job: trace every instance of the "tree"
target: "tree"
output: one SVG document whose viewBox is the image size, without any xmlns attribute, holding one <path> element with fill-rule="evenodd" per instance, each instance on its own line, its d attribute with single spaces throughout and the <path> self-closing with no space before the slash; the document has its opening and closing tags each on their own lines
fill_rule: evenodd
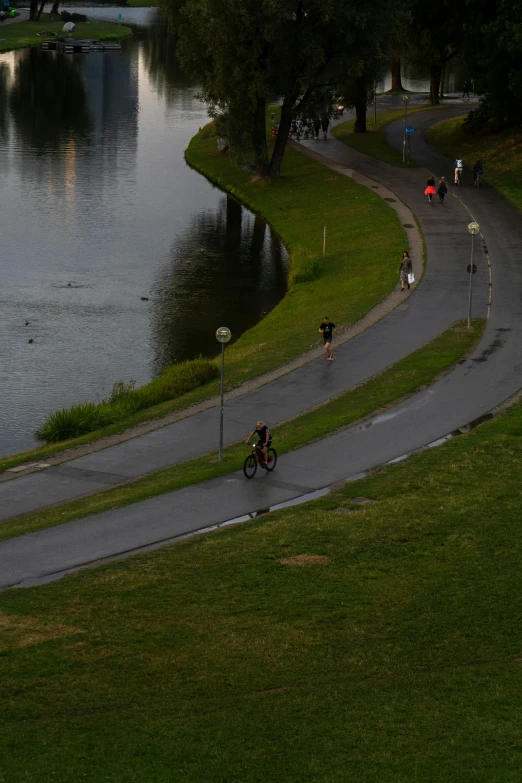
<svg viewBox="0 0 522 783">
<path fill-rule="evenodd" d="M 392 77 L 391 90 L 398 92 L 403 92 L 404 88 L 402 84 L 401 71 L 401 59 L 398 53 L 395 51 L 392 52 L 391 69 L 391 79 Z"/>
<path fill-rule="evenodd" d="M 361 62 L 368 49 L 369 39 L 377 49 L 383 35 L 389 38 L 398 18 L 397 5 L 392 8 L 386 0 L 237 0 L 161 0 L 172 27 L 179 37 L 178 50 L 182 65 L 193 74 L 201 86 L 201 95 L 211 106 L 213 111 L 223 113 L 227 118 L 230 138 L 248 136 L 254 151 L 256 171 L 262 177 L 279 175 L 293 117 L 305 110 L 314 93 L 328 84 L 343 84 L 349 76 L 362 72 Z M 282 96 L 281 115 L 277 136 L 269 159 L 266 135 L 266 107 L 272 95 Z"/>
<path fill-rule="evenodd" d="M 479 111 L 472 113 L 470 125 L 482 125 L 492 123 L 499 127 L 522 123 L 522 73 L 520 65 L 522 58 L 522 0 L 485 0 L 477 4 L 473 19 L 465 27 L 465 37 L 464 60 L 475 82 L 475 89 L 484 95 Z"/>
<path fill-rule="evenodd" d="M 427 3 L 423 0 L 412 0 L 410 8 L 412 17 L 410 32 L 409 62 L 419 65 L 429 63 L 430 83 L 429 104 L 440 104 L 440 91 L 443 72 L 448 62 L 462 49 L 464 42 L 464 25 L 470 13 L 470 7 L 467 0 L 440 0 L 436 3 Z M 472 5 L 476 0 L 469 0 Z"/>
</svg>

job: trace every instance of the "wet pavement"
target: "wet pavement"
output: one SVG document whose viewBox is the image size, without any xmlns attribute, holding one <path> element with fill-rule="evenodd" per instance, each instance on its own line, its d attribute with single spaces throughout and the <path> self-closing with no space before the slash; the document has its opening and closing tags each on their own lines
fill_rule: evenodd
<svg viewBox="0 0 522 783">
<path fill-rule="evenodd" d="M 439 382 L 382 415 L 282 457 L 274 474 L 263 474 L 248 482 L 238 473 L 182 490 L 0 544 L 0 585 L 5 586 L 23 583 L 145 547 L 162 544 L 173 538 L 296 498 L 397 458 L 439 439 L 484 415 L 519 389 L 522 358 L 520 317 L 522 280 L 519 260 L 522 232 L 519 212 L 491 188 L 474 189 L 466 180 L 458 193 L 451 189 L 445 205 L 428 206 L 423 193 L 428 170 L 450 177 L 451 163 L 430 150 L 423 140 L 422 131 L 432 122 L 462 111 L 462 107 L 446 112 L 426 112 L 416 118 L 417 131 L 412 143 L 412 156 L 427 168 L 397 169 L 358 153 L 335 140 L 304 143 L 346 167 L 359 170 L 394 191 L 417 215 L 427 246 L 427 267 L 422 283 L 406 303 L 355 339 L 338 348 L 333 365 L 317 360 L 227 406 L 227 443 L 239 439 L 259 417 L 276 424 L 364 380 L 429 341 L 456 320 L 466 316 L 468 287 L 466 269 L 472 244 L 466 227 L 472 216 L 481 224 L 487 255 L 480 244 L 474 258 L 480 270 L 474 277 L 474 316 L 486 316 L 489 308 L 490 280 L 488 257 L 491 261 L 493 288 L 490 317 L 482 342 L 473 355 Z M 4 519 L 71 496 L 103 489 L 120 480 L 198 455 L 208 447 L 208 433 L 217 428 L 218 410 L 213 409 L 132 441 L 49 470 L 0 484 L 1 513 Z M 389 128 L 390 142 L 399 146 L 402 142 L 402 122 Z"/>
</svg>

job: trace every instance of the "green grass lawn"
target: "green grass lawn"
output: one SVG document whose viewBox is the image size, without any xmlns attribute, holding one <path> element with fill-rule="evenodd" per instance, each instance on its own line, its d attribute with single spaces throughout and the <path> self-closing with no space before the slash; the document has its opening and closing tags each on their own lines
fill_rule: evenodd
<svg viewBox="0 0 522 783">
<path fill-rule="evenodd" d="M 0 38 L 6 38 L 6 44 L 0 44 L 0 53 L 11 50 L 35 45 L 39 46 L 44 38 L 37 35 L 38 31 L 53 32 L 60 34 L 64 25 L 63 20 L 48 22 L 48 15 L 44 14 L 42 19 L 37 22 L 29 21 L 0 26 Z M 113 23 L 96 20 L 89 20 L 85 23 L 76 23 L 76 28 L 71 37 L 78 38 L 119 39 L 132 35 L 132 30 L 128 27 Z"/>
<path fill-rule="evenodd" d="M 386 296 L 396 284 L 396 271 L 406 240 L 406 234 L 393 210 L 370 190 L 291 149 L 287 150 L 281 178 L 270 183 L 253 182 L 242 169 L 232 165 L 226 155 L 218 151 L 215 137 L 205 138 L 205 131 L 194 138 L 186 151 L 189 162 L 212 180 L 264 216 L 285 242 L 292 255 L 291 275 L 317 264 L 318 278 L 292 285 L 285 298 L 259 324 L 242 335 L 226 352 L 226 384 L 229 389 L 287 363 L 319 342 L 318 327 L 326 313 L 339 326 L 352 324 Z M 119 432 L 148 419 L 156 418 L 219 393 L 219 382 L 215 381 L 172 401 L 141 412 L 122 423 L 71 441 L 44 447 L 0 460 L 0 471 L 24 462 L 37 460 L 61 450 Z M 322 259 L 323 227 L 327 226 L 327 256 Z"/>
<path fill-rule="evenodd" d="M 384 130 L 386 126 L 395 121 L 403 119 L 405 115 L 404 109 L 377 113 L 377 121 L 373 123 L 373 116 L 368 115 L 367 122 L 367 134 L 353 133 L 355 120 L 351 120 L 336 126 L 331 131 L 332 135 L 349 146 L 372 157 L 392 165 L 403 167 L 413 167 L 417 165 L 412 159 L 409 164 L 402 162 L 402 152 L 389 145 L 385 139 Z M 413 108 L 407 112 L 407 118 L 421 111 L 448 108 L 444 105 L 438 106 L 426 106 Z"/>
<path fill-rule="evenodd" d="M 484 320 L 476 319 L 471 331 L 455 331 L 450 329 L 440 335 L 433 341 L 374 378 L 322 405 L 274 429 L 274 442 L 279 456 L 327 435 L 400 400 L 433 382 L 435 378 L 447 371 L 478 342 L 484 326 Z M 0 540 L 62 524 L 68 521 L 110 509 L 120 507 L 230 473 L 241 468 L 249 450 L 242 441 L 224 449 L 223 462 L 219 463 L 214 453 L 156 472 L 138 481 L 2 523 L 0 527 Z"/>
<path fill-rule="evenodd" d="M 0 593 L 2 735 L 1 782 L 6 783 L 66 783 L 80 779 L 116 783 L 465 783 L 519 783 L 521 766 L 520 719 L 522 708 L 522 532 L 520 527 L 522 439 L 522 406 L 516 405 L 498 420 L 316 502 L 77 575 L 46 586 Z M 350 502 L 355 495 L 373 498 L 375 504 L 358 508 Z M 339 506 L 354 510 L 349 516 L 338 512 Z"/>
<path fill-rule="evenodd" d="M 471 169 L 477 159 L 481 159 L 485 171 L 484 178 L 511 201 L 518 209 L 522 211 L 522 133 L 520 129 L 510 129 L 495 134 L 484 132 L 471 135 L 463 130 L 464 118 L 454 118 L 438 124 L 429 129 L 426 135 L 428 141 L 441 152 L 453 160 L 456 151 L 463 158 L 467 169 Z"/>
</svg>

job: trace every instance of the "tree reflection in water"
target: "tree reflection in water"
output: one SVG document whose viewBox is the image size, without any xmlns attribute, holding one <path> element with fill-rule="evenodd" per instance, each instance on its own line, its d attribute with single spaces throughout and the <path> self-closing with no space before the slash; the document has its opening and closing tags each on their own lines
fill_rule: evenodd
<svg viewBox="0 0 522 783">
<path fill-rule="evenodd" d="M 15 66 L 13 84 L 9 96 L 9 109 L 23 143 L 38 152 L 61 150 L 72 135 L 77 139 L 89 135 L 91 124 L 82 77 L 83 57 L 72 58 L 32 48 L 28 51 L 20 52 Z"/>
<path fill-rule="evenodd" d="M 8 121 L 7 106 L 9 86 L 9 67 L 4 63 L 0 63 L 0 138 L 3 142 L 7 140 L 8 130 Z"/>
<path fill-rule="evenodd" d="M 176 55 L 176 38 L 169 32 L 166 24 L 162 22 L 153 25 L 149 28 L 147 36 L 140 42 L 140 47 L 151 84 L 161 97 L 165 99 L 167 104 L 174 102 L 178 97 L 181 89 L 186 96 L 186 88 L 196 87 L 191 78 L 182 71 Z M 192 101 L 192 96 L 188 99 Z"/>
<path fill-rule="evenodd" d="M 285 248 L 263 219 L 250 213 L 229 196 L 224 196 L 217 212 L 208 212 L 197 215 L 188 231 L 183 234 L 172 248 L 168 264 L 156 281 L 152 322 L 154 372 L 159 373 L 169 364 L 199 355 L 212 356 L 218 354 L 219 346 L 215 338 L 215 329 L 224 325 L 230 328 L 235 340 L 243 332 L 257 323 L 262 316 L 276 305 L 286 291 L 288 257 Z"/>
</svg>

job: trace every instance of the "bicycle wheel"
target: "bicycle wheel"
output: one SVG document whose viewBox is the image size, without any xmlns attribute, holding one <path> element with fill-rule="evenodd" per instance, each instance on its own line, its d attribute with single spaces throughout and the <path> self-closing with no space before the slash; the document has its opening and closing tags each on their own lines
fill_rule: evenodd
<svg viewBox="0 0 522 783">
<path fill-rule="evenodd" d="M 268 451 L 268 462 L 266 466 L 267 471 L 271 471 L 275 468 L 277 461 L 277 453 L 275 449 L 273 448 L 269 448 Z"/>
<path fill-rule="evenodd" d="M 249 454 L 246 458 L 244 462 L 243 470 L 245 475 L 248 479 L 252 478 L 255 474 L 257 469 L 257 460 L 254 454 Z"/>
</svg>

